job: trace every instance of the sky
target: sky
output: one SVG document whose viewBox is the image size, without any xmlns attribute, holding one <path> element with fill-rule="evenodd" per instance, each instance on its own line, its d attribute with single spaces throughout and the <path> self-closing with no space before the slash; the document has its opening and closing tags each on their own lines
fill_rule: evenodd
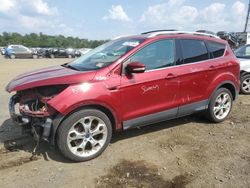
<svg viewBox="0 0 250 188">
<path fill-rule="evenodd" d="M 91 1 L 81 0 L 0 0 L 0 32 L 18 32 L 22 34 L 31 33 L 37 33 L 41 32 L 45 34 L 53 35 L 57 35 L 61 34 L 67 36 L 91 39 L 109 39 L 118 36 L 132 34 L 136 34 L 147 31 L 161 29 L 174 29 L 192 31 L 200 29 L 204 29 L 216 32 L 219 31 L 243 31 L 248 5 L 248 0 L 136 0 L 128 0 L 124 1 L 120 0 L 109 0 L 103 1 L 93 0 Z"/>
</svg>

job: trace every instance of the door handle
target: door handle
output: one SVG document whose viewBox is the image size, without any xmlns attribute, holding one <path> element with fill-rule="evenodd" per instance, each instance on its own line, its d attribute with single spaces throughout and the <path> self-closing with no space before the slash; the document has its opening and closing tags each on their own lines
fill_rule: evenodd
<svg viewBox="0 0 250 188">
<path fill-rule="evenodd" d="M 178 76 L 172 73 L 169 73 L 166 77 L 167 80 L 172 79 L 177 77 Z"/>
<path fill-rule="evenodd" d="M 209 67 L 209 71 L 212 71 L 216 69 L 215 66 L 213 66 L 213 65 Z"/>
</svg>

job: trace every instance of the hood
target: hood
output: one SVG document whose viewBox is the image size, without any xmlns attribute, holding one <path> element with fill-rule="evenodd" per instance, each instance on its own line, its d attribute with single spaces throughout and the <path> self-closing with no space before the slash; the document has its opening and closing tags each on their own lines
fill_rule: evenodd
<svg viewBox="0 0 250 188">
<path fill-rule="evenodd" d="M 56 66 L 52 67 L 46 68 L 31 72 L 26 73 L 18 76 L 9 83 L 6 87 L 6 91 L 10 92 L 14 91 L 18 91 L 41 86 L 57 85 L 61 85 L 79 83 L 92 80 L 94 78 L 96 71 L 80 71 L 72 70 L 72 69 L 61 66 Z"/>
</svg>

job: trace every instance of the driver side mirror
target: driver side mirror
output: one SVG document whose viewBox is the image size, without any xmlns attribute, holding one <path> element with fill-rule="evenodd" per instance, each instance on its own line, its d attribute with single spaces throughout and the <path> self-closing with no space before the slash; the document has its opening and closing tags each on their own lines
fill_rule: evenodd
<svg viewBox="0 0 250 188">
<path fill-rule="evenodd" d="M 146 68 L 144 64 L 140 62 L 132 62 L 128 64 L 125 69 L 126 69 L 126 72 L 130 74 L 133 73 L 141 73 L 145 72 Z"/>
</svg>

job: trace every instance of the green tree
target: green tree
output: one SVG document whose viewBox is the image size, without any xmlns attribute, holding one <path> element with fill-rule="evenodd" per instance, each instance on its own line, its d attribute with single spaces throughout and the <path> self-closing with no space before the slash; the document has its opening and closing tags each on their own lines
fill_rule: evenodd
<svg viewBox="0 0 250 188">
<path fill-rule="evenodd" d="M 10 44 L 20 44 L 24 45 L 28 47 L 62 47 L 66 48 L 70 47 L 75 48 L 94 48 L 106 42 L 108 41 L 106 40 L 95 40 L 81 39 L 77 37 L 66 37 L 62 35 L 54 36 L 48 35 L 41 33 L 37 34 L 33 33 L 22 35 L 18 33 L 13 33 L 3 32 L 0 36 L 0 46 L 6 46 Z"/>
</svg>

